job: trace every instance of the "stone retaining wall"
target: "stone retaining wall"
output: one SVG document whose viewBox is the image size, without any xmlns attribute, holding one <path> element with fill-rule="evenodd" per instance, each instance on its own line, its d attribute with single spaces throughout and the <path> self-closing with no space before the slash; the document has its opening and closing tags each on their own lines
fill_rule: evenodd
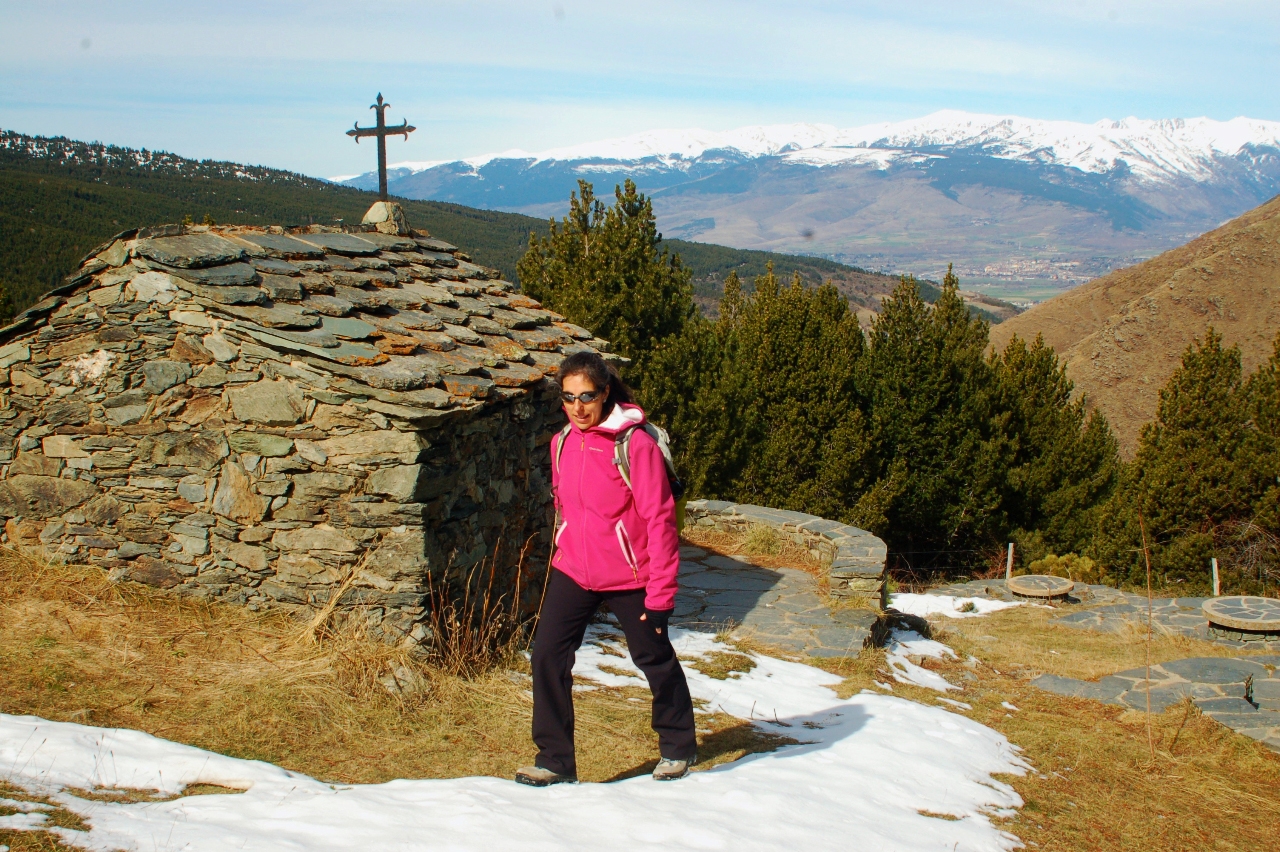
<svg viewBox="0 0 1280 852">
<path fill-rule="evenodd" d="M 752 525 L 760 524 L 774 529 L 791 538 L 795 543 L 808 547 L 814 556 L 830 566 L 830 591 L 833 596 L 878 598 L 883 606 L 887 549 L 883 541 L 867 531 L 808 514 L 753 505 L 710 500 L 690 500 L 686 507 L 686 524 L 715 528 L 731 532 L 740 532 Z"/>
</svg>

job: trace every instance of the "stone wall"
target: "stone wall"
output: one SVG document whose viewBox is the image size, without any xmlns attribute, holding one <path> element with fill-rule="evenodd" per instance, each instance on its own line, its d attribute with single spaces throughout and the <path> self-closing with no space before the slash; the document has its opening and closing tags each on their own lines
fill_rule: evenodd
<svg viewBox="0 0 1280 852">
<path fill-rule="evenodd" d="M 97 564 L 117 579 L 129 579 L 203 599 L 285 608 L 322 606 L 367 550 L 359 575 L 340 603 L 389 641 L 422 636 L 427 581 L 468 570 L 503 544 L 498 563 L 509 567 L 531 535 L 535 552 L 545 555 L 550 506 L 549 470 L 545 447 L 561 423 L 553 388 L 474 410 L 453 412 L 434 428 L 404 432 L 387 426 L 359 395 L 340 399 L 300 379 L 278 375 L 288 365 L 244 357 L 239 384 L 193 389 L 169 380 L 190 376 L 188 365 L 161 358 L 144 343 L 108 375 L 74 384 L 72 371 L 44 351 L 23 346 L 7 355 L 19 358 L 0 393 L 0 437 L 9 451 L 0 450 L 0 506 L 7 543 L 38 557 Z M 173 415 L 162 421 L 112 423 L 122 395 L 144 410 L 167 409 Z M 162 347 L 173 339 L 150 334 Z"/>
<path fill-rule="evenodd" d="M 861 597 L 878 599 L 884 605 L 884 576 L 887 554 L 886 545 L 881 539 L 864 530 L 808 514 L 752 505 L 708 500 L 691 500 L 686 507 L 686 524 L 715 528 L 730 532 L 741 532 L 753 525 L 762 525 L 775 529 L 796 543 L 809 548 L 812 554 L 829 566 L 830 593 L 839 597 Z"/>
</svg>

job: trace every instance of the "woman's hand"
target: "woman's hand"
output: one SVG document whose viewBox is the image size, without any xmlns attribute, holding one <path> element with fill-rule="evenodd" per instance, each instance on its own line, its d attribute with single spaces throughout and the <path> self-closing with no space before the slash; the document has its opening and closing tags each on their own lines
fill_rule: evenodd
<svg viewBox="0 0 1280 852">
<path fill-rule="evenodd" d="M 650 623 L 654 628 L 656 633 L 660 635 L 665 633 L 670 619 L 675 609 L 657 611 L 646 608 L 643 614 L 640 616 L 640 620 Z"/>
</svg>

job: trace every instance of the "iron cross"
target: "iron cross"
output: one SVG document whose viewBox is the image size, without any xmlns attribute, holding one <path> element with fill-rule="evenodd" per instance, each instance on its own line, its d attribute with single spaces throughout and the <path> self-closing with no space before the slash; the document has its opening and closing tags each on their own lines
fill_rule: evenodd
<svg viewBox="0 0 1280 852">
<path fill-rule="evenodd" d="M 408 134 L 416 129 L 405 121 L 400 125 L 388 127 L 385 122 L 385 109 L 391 105 L 383 102 L 383 97 L 379 92 L 376 103 L 369 108 L 377 112 L 376 126 L 372 128 L 360 128 L 357 121 L 352 130 L 347 131 L 347 135 L 353 137 L 358 142 L 361 137 L 377 137 L 378 150 L 379 196 L 382 201 L 387 201 L 387 174 L 386 139 L 387 135 L 404 135 L 407 141 Z"/>
</svg>

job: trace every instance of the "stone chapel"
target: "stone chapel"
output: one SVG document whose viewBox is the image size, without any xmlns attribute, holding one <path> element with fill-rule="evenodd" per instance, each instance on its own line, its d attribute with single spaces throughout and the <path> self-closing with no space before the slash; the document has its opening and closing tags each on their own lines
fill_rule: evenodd
<svg viewBox="0 0 1280 852">
<path fill-rule="evenodd" d="M 0 331 L 0 509 L 7 545 L 44 558 L 97 564 L 112 575 L 195 597 L 262 607 L 312 608 L 324 605 L 346 580 L 338 613 L 358 611 L 375 635 L 395 644 L 424 638 L 428 581 L 462 575 L 495 552 L 510 565 L 526 545 L 546 556 L 551 513 L 547 445 L 563 420 L 550 375 L 566 355 L 589 347 L 609 356 L 609 344 L 540 305 L 454 246 L 408 227 L 397 206 L 379 203 L 362 226 L 346 229 L 177 225 L 125 231 L 90 253 L 66 281 Z"/>
</svg>

